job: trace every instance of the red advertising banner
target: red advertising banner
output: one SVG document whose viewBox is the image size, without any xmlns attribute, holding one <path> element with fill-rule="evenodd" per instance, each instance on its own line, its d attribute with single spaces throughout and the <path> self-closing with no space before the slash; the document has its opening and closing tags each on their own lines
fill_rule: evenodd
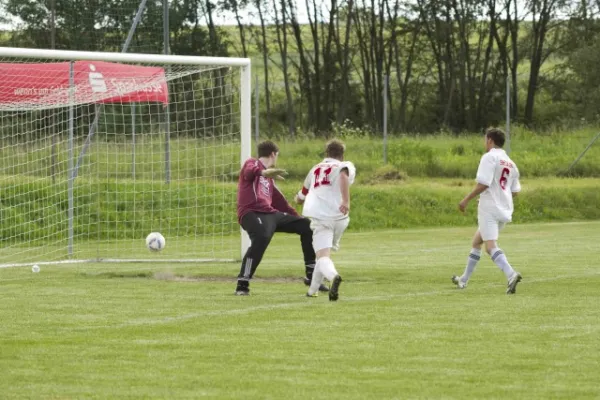
<svg viewBox="0 0 600 400">
<path fill-rule="evenodd" d="M 73 102 L 77 104 L 94 103 L 114 103 L 153 102 L 168 103 L 168 88 L 163 68 L 131 65 L 107 62 L 98 62 L 76 61 L 74 65 L 74 85 L 73 98 L 69 99 L 70 62 L 52 63 L 0 63 L 0 108 L 55 107 L 61 107 Z"/>
</svg>

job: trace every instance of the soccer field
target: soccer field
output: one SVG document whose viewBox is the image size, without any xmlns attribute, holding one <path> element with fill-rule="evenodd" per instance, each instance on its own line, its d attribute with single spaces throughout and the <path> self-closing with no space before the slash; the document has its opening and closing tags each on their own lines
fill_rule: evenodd
<svg viewBox="0 0 600 400">
<path fill-rule="evenodd" d="M 72 399 L 77 398 L 257 398 L 264 399 L 549 398 L 600 398 L 600 221 L 556 224 L 511 225 L 502 232 L 500 243 L 512 264 L 524 277 L 514 296 L 505 295 L 505 278 L 488 257 L 483 257 L 466 291 L 456 290 L 449 280 L 452 275 L 462 273 L 475 227 L 347 233 L 333 261 L 344 278 L 338 303 L 329 302 L 326 296 L 306 298 L 301 278 L 304 272 L 298 238 L 277 233 L 257 273 L 250 298 L 233 296 L 238 265 L 93 264 L 43 267 L 38 275 L 25 268 L 0 269 L 0 398 Z"/>
</svg>

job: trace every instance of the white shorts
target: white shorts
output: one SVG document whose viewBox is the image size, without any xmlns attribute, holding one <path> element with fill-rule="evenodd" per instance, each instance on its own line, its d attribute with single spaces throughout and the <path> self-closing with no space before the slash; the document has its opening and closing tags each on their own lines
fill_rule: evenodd
<svg viewBox="0 0 600 400">
<path fill-rule="evenodd" d="M 311 228 L 313 231 L 313 247 L 316 253 L 317 252 L 324 249 L 330 248 L 334 251 L 338 251 L 341 238 L 349 223 L 350 217 L 339 220 L 322 220 L 312 219 L 311 224 Z"/>
<path fill-rule="evenodd" d="M 486 241 L 494 240 L 494 241 L 498 240 L 499 235 L 499 231 L 503 229 L 508 221 L 501 220 L 489 213 L 478 212 L 478 223 L 479 231 L 483 240 Z"/>
</svg>

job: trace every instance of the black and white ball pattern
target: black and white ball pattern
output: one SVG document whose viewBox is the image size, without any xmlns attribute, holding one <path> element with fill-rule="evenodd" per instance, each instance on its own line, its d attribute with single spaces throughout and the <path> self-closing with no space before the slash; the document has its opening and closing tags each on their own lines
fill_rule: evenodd
<svg viewBox="0 0 600 400">
<path fill-rule="evenodd" d="M 166 243 L 165 239 L 163 235 L 157 232 L 151 232 L 146 238 L 146 244 L 147 248 L 151 251 L 157 252 L 163 250 L 166 244 Z"/>
</svg>

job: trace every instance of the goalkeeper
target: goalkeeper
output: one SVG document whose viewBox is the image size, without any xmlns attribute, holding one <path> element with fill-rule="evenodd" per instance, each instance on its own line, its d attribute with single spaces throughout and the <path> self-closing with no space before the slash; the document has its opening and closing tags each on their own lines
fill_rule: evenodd
<svg viewBox="0 0 600 400">
<path fill-rule="evenodd" d="M 315 254 L 312 243 L 312 231 L 310 227 L 310 220 L 299 216 L 295 209 L 291 207 L 283 195 L 274 184 L 274 179 L 282 179 L 287 174 L 285 170 L 274 168 L 279 154 L 279 149 L 277 145 L 269 140 L 258 144 L 258 159 L 252 158 L 246 160 L 240 172 L 237 197 L 237 208 L 238 220 L 243 229 L 248 233 L 251 243 L 242 261 L 235 294 L 242 296 L 250 294 L 249 284 L 275 232 L 294 233 L 300 235 L 301 244 L 304 257 L 306 276 L 303 283 L 310 285 L 315 264 Z M 329 290 L 322 284 L 319 290 L 324 291 Z"/>
</svg>

